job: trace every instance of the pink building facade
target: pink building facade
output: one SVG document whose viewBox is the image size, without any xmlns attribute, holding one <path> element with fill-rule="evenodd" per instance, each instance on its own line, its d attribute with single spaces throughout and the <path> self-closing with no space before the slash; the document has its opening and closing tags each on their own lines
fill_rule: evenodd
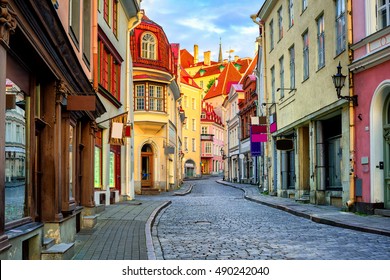
<svg viewBox="0 0 390 280">
<path fill-rule="evenodd" d="M 353 12 L 353 43 L 351 47 L 353 55 L 353 60 L 349 67 L 350 72 L 352 73 L 354 94 L 358 96 L 358 104 L 355 108 L 355 150 L 356 174 L 355 183 L 356 211 L 374 214 L 376 209 L 390 209 L 390 19 L 390 3 L 379 4 L 383 1 L 376 1 L 354 0 L 352 4 Z"/>
<path fill-rule="evenodd" d="M 201 124 L 201 160 L 202 174 L 211 174 L 213 175 L 222 174 L 224 169 L 224 160 L 222 152 L 224 145 L 224 128 L 221 117 L 217 115 L 212 105 L 208 103 L 204 102 L 202 105 Z"/>
</svg>

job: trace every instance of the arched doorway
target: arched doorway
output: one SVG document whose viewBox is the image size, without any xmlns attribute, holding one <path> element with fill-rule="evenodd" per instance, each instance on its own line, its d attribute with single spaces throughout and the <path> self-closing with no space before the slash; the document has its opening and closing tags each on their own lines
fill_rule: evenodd
<svg viewBox="0 0 390 280">
<path fill-rule="evenodd" d="M 151 146 L 152 145 L 146 144 L 142 147 L 141 152 L 141 175 L 140 173 L 141 181 L 141 186 L 144 187 L 152 187 L 153 185 L 153 150 Z"/>
<path fill-rule="evenodd" d="M 194 161 L 192 160 L 187 160 L 185 163 L 184 167 L 184 171 L 185 177 L 194 177 L 196 171 L 195 168 L 196 166 Z"/>
<path fill-rule="evenodd" d="M 386 100 L 384 109 L 383 122 L 383 126 L 384 148 L 384 159 L 383 163 L 379 162 L 379 168 L 384 169 L 384 207 L 388 209 L 390 208 L 390 94 L 388 94 L 387 100 Z"/>
<path fill-rule="evenodd" d="M 385 208 L 390 209 L 390 80 L 385 80 L 376 89 L 372 99 L 370 111 L 370 153 L 371 157 L 370 170 L 370 183 L 371 187 L 370 192 L 370 203 L 383 202 Z"/>
</svg>

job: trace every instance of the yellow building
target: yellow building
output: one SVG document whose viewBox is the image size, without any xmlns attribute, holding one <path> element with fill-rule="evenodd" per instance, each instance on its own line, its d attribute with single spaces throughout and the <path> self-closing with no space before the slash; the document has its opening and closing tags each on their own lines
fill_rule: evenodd
<svg viewBox="0 0 390 280">
<path fill-rule="evenodd" d="M 183 126 L 182 135 L 182 170 L 184 178 L 197 177 L 201 175 L 201 138 L 200 140 L 201 132 L 200 123 L 202 95 L 203 90 L 199 87 L 185 70 L 181 71 L 180 87 L 182 98 L 181 104 L 186 116 L 186 120 Z"/>
<path fill-rule="evenodd" d="M 269 116 L 269 128 L 270 135 L 267 150 L 269 164 L 268 190 L 279 195 L 318 204 L 330 204 L 342 207 L 348 199 L 350 184 L 349 170 L 353 160 L 350 156 L 350 121 L 349 117 L 351 102 L 337 98 L 335 87 L 332 81 L 332 75 L 336 74 L 339 62 L 343 68 L 344 75 L 348 76 L 347 67 L 349 63 L 348 43 L 348 32 L 351 28 L 347 4 L 351 2 L 346 0 L 328 1 L 296 1 L 266 0 L 257 15 L 262 32 L 263 57 L 266 64 L 264 73 L 265 85 L 261 93 L 266 99 L 264 108 Z M 349 95 L 349 83 L 347 78 L 341 95 Z M 281 139 L 288 139 L 293 147 L 280 147 Z"/>
<path fill-rule="evenodd" d="M 140 24 L 135 28 L 130 40 L 130 44 L 133 58 L 134 106 L 134 157 L 134 187 L 137 194 L 157 193 L 163 191 L 167 191 L 178 186 L 180 182 L 180 175 L 178 174 L 181 150 L 179 137 L 181 128 L 178 101 L 180 97 L 180 92 L 176 81 L 177 71 L 177 56 L 173 54 L 178 52 L 177 45 L 170 45 L 162 28 L 151 20 L 144 14 Z"/>
</svg>

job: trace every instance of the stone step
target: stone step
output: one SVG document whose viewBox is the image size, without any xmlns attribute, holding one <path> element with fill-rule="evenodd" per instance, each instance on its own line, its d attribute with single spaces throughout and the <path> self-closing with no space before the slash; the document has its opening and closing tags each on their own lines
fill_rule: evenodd
<svg viewBox="0 0 390 280">
<path fill-rule="evenodd" d="M 96 206 L 96 214 L 98 214 L 104 211 L 105 211 L 105 205 L 104 204 L 100 204 Z"/>
<path fill-rule="evenodd" d="M 375 215 L 379 215 L 387 217 L 390 217 L 390 209 L 375 209 Z"/>
<path fill-rule="evenodd" d="M 42 245 L 42 250 L 47 250 L 53 246 L 55 245 L 55 239 L 46 237 L 44 237 Z"/>
<path fill-rule="evenodd" d="M 84 216 L 83 219 L 83 223 L 82 228 L 85 229 L 90 229 L 94 228 L 97 223 L 97 219 L 98 215 L 91 215 L 89 216 Z"/>
<path fill-rule="evenodd" d="M 47 250 L 43 250 L 41 254 L 41 259 L 44 260 L 71 260 L 74 255 L 74 243 L 62 243 L 54 245 Z"/>
<path fill-rule="evenodd" d="M 310 203 L 310 196 L 308 195 L 304 195 L 299 198 L 294 200 L 297 202 L 304 203 Z"/>
<path fill-rule="evenodd" d="M 159 189 L 151 188 L 141 188 L 141 194 L 144 195 L 158 195 L 160 194 L 160 190 Z"/>
</svg>

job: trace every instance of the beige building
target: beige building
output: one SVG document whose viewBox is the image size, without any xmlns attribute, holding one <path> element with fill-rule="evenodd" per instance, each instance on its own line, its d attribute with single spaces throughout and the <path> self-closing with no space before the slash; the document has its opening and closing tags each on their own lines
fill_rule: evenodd
<svg viewBox="0 0 390 280">
<path fill-rule="evenodd" d="M 181 122 L 179 106 L 180 91 L 176 80 L 177 74 L 178 44 L 170 44 L 162 28 L 143 14 L 141 22 L 135 29 L 131 36 L 131 48 L 133 60 L 134 102 L 134 185 L 136 194 L 144 194 L 157 193 L 177 187 L 180 183 L 181 178 L 179 173 L 181 144 L 180 136 Z"/>
<path fill-rule="evenodd" d="M 134 173 L 132 145 L 135 139 L 119 135 L 120 139 L 114 137 L 112 127 L 114 123 L 122 123 L 130 128 L 133 118 L 132 56 L 128 47 L 130 32 L 140 21 L 140 1 L 124 1 L 106 0 L 97 2 L 96 15 L 97 26 L 93 23 L 96 39 L 93 43 L 93 48 L 97 63 L 96 67 L 94 85 L 107 111 L 104 115 L 97 119 L 94 168 L 95 172 L 94 181 L 95 192 L 94 197 L 95 204 L 111 204 L 124 199 L 133 199 L 135 194 L 133 180 Z"/>
<path fill-rule="evenodd" d="M 337 98 L 335 87 L 332 81 L 332 75 L 336 74 L 339 62 L 343 69 L 343 74 L 348 76 L 347 67 L 349 63 L 348 43 L 350 24 L 349 11 L 350 1 L 345 0 L 329 1 L 294 1 L 266 0 L 257 15 L 261 28 L 261 35 L 265 68 L 264 72 L 265 86 L 260 91 L 260 95 L 265 97 L 266 101 L 263 105 L 268 115 L 269 135 L 267 151 L 268 164 L 268 190 L 281 196 L 293 198 L 317 204 L 329 204 L 341 206 L 347 202 L 349 196 L 350 178 L 350 148 L 350 102 Z M 347 78 L 341 95 L 349 95 L 349 82 Z M 281 147 L 285 138 L 292 147 Z"/>
<path fill-rule="evenodd" d="M 181 72 L 180 89 L 182 96 L 181 106 L 186 118 L 183 126 L 182 133 L 182 173 L 184 178 L 199 177 L 201 174 L 201 124 L 200 119 L 202 102 L 202 98 L 201 98 L 203 90 L 197 85 L 187 72 L 183 69 Z"/>
</svg>

